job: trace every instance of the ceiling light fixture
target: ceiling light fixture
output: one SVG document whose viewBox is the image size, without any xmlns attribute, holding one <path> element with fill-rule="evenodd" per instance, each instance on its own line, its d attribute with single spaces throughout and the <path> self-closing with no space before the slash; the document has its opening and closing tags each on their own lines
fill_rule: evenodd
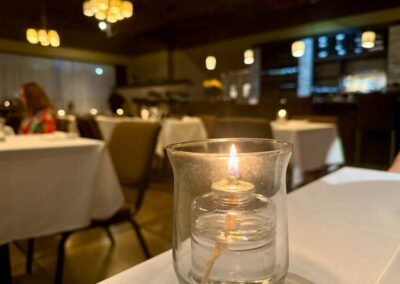
<svg viewBox="0 0 400 284">
<path fill-rule="evenodd" d="M 362 47 L 367 49 L 372 48 L 375 46 L 376 34 L 374 31 L 366 31 L 362 33 L 361 41 L 361 45 Z"/>
<path fill-rule="evenodd" d="M 56 47 L 60 46 L 60 37 L 57 31 L 53 29 L 47 29 L 47 21 L 45 11 L 45 7 L 43 7 L 42 10 L 41 20 L 42 24 L 42 28 L 41 29 L 29 28 L 26 30 L 26 38 L 29 43 L 34 44 L 39 44 L 43 46 L 49 46 Z"/>
<path fill-rule="evenodd" d="M 305 45 L 304 41 L 300 41 L 302 40 L 293 42 L 291 46 L 292 54 L 293 57 L 302 57 L 304 55 L 305 51 Z"/>
<path fill-rule="evenodd" d="M 83 13 L 85 16 L 92 17 L 94 16 L 97 20 L 102 21 L 104 20 L 109 23 L 115 23 L 126 18 L 132 17 L 133 13 L 133 5 L 130 1 L 112 0 L 88 0 L 83 2 Z"/>
<path fill-rule="evenodd" d="M 244 64 L 249 65 L 253 64 L 254 62 L 254 51 L 251 49 L 247 49 L 246 51 L 245 49 L 244 56 Z"/>
<path fill-rule="evenodd" d="M 43 46 L 49 46 L 56 47 L 60 46 L 60 38 L 57 31 L 53 30 L 40 29 L 28 28 L 26 31 L 26 38 L 28 42 L 32 44 L 36 44 L 40 43 Z"/>
<path fill-rule="evenodd" d="M 205 60 L 205 65 L 207 70 L 214 70 L 216 67 L 217 61 L 215 56 L 207 56 Z"/>
</svg>

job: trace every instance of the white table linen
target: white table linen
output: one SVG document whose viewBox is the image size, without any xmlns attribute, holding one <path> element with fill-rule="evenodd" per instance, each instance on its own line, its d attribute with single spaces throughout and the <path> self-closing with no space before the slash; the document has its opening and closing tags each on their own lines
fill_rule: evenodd
<svg viewBox="0 0 400 284">
<path fill-rule="evenodd" d="M 346 167 L 319 180 L 293 192 L 288 195 L 289 247 L 289 272 L 302 277 L 291 283 L 303 284 L 307 283 L 342 284 L 398 284 L 400 277 L 400 220 L 399 216 L 400 208 L 400 174 Z M 103 284 L 126 284 L 130 283 L 165 284 L 177 284 L 178 282 L 173 270 L 171 250 L 112 277 L 100 283 Z"/>
<path fill-rule="evenodd" d="M 324 166 L 343 164 L 345 161 L 342 143 L 337 131 L 335 124 L 325 123 L 316 123 L 305 121 L 291 120 L 283 123 L 277 122 L 271 122 L 271 126 L 274 139 L 280 140 L 292 143 L 293 147 L 293 153 L 291 163 L 293 172 L 292 181 L 292 186 L 296 186 L 302 183 L 304 179 L 304 173 L 310 171 L 322 168 Z"/>
<path fill-rule="evenodd" d="M 54 134 L 38 135 L 23 135 L 7 137 L 6 141 L 0 143 L 0 217 L 0 245 L 15 240 L 42 236 L 50 234 L 79 228 L 88 225 L 92 219 L 101 219 L 109 217 L 119 209 L 123 202 L 123 195 L 109 155 L 104 142 L 94 140 L 78 138 L 71 138 L 66 134 L 58 132 Z"/>
<path fill-rule="evenodd" d="M 115 127 L 118 123 L 130 121 L 137 122 L 149 122 L 149 120 L 144 120 L 140 118 L 125 117 L 121 117 L 101 116 L 96 116 L 96 122 L 97 122 L 104 139 L 107 142 L 109 142 L 113 133 L 113 131 Z"/>
<path fill-rule="evenodd" d="M 165 119 L 162 123 L 162 127 L 159 136 L 158 142 L 156 148 L 156 154 L 163 158 L 164 155 L 164 149 L 167 145 L 175 143 L 193 140 L 200 140 L 208 138 L 207 132 L 203 123 L 200 118 L 196 117 L 184 117 L 181 119 Z"/>
</svg>

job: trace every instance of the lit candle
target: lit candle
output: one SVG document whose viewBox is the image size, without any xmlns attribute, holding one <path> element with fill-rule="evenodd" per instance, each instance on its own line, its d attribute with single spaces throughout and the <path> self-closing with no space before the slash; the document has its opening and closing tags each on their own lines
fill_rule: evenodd
<svg viewBox="0 0 400 284">
<path fill-rule="evenodd" d="M 117 115 L 122 116 L 124 114 L 124 110 L 122 108 L 118 108 L 116 111 Z"/>
<path fill-rule="evenodd" d="M 255 192 L 255 184 L 240 179 L 239 160 L 236 147 L 232 144 L 230 154 L 227 158 L 227 173 L 225 177 L 211 185 L 212 190 L 195 198 L 192 203 L 191 208 L 192 225 L 191 230 L 191 248 L 192 266 L 191 275 L 196 283 L 205 284 L 216 281 L 230 283 L 238 283 L 244 279 L 268 279 L 274 269 L 275 257 L 275 238 L 276 216 L 274 203 L 267 198 Z M 263 255 L 263 261 L 256 273 L 247 265 L 256 266 L 260 255 Z M 246 158 L 246 167 L 251 166 L 251 162 Z M 244 258 L 253 262 L 243 263 Z"/>
<path fill-rule="evenodd" d="M 235 206 L 251 200 L 254 189 L 254 185 L 251 183 L 239 180 L 239 171 L 238 166 L 239 164 L 236 147 L 232 144 L 228 161 L 228 175 L 227 179 L 224 179 L 213 184 L 212 187 L 213 191 L 217 193 L 221 203 L 234 206 L 227 213 L 224 224 L 223 229 L 217 237 L 215 243 L 214 249 L 207 264 L 206 270 L 202 279 L 201 284 L 205 284 L 207 283 L 212 269 L 216 260 L 222 252 L 227 249 L 227 244 L 235 241 L 235 237 L 230 236 L 230 232 L 237 226 L 237 214 Z"/>
<path fill-rule="evenodd" d="M 287 111 L 284 109 L 280 109 L 277 113 L 277 121 L 280 122 L 285 122 L 287 118 Z"/>
<path fill-rule="evenodd" d="M 97 115 L 98 111 L 96 108 L 91 108 L 89 111 L 90 114 L 93 115 Z"/>
</svg>

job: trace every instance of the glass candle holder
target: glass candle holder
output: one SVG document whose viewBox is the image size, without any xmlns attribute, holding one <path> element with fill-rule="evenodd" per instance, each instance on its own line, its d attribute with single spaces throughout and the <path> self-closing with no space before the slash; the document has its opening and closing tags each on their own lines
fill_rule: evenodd
<svg viewBox="0 0 400 284">
<path fill-rule="evenodd" d="M 270 283 L 283 283 L 288 270 L 288 250 L 286 196 L 286 171 L 291 153 L 291 144 L 267 139 L 257 139 L 235 138 L 233 139 L 214 139 L 174 144 L 167 147 L 167 151 L 174 173 L 174 212 L 173 253 L 174 267 L 180 283 L 216 284 L 229 283 Z"/>
</svg>

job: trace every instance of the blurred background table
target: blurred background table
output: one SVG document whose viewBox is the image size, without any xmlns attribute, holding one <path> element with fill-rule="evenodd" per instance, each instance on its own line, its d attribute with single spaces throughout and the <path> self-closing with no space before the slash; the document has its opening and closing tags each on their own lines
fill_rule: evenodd
<svg viewBox="0 0 400 284">
<path fill-rule="evenodd" d="M 293 147 L 293 155 L 291 159 L 292 171 L 292 186 L 295 187 L 304 182 L 304 177 L 307 172 L 318 170 L 326 167 L 344 164 L 345 160 L 342 143 L 337 131 L 335 124 L 327 123 L 321 123 L 309 122 L 305 120 L 291 120 L 282 123 L 278 122 L 271 122 L 271 126 L 274 139 L 280 140 L 292 143 Z"/>
<path fill-rule="evenodd" d="M 199 140 L 208 138 L 207 132 L 203 123 L 200 118 L 196 117 L 184 117 L 181 119 L 176 119 L 172 118 L 166 119 L 162 122 L 162 126 L 158 142 L 156 148 L 156 154 L 161 157 L 165 156 L 164 155 L 164 148 L 169 144 L 192 140 Z"/>
<path fill-rule="evenodd" d="M 400 175 L 381 171 L 345 167 L 315 182 L 301 188 L 288 195 L 289 247 L 289 257 L 290 261 L 288 283 L 331 283 L 340 284 L 377 283 L 382 284 L 397 283 L 400 276 L 400 218 L 398 218 L 400 194 Z M 143 283 L 152 284 L 178 284 L 174 270 L 171 250 L 160 255 L 101 282 L 103 284 Z"/>
<path fill-rule="evenodd" d="M 100 141 L 72 137 L 64 133 L 56 133 L 54 134 L 15 136 L 8 136 L 6 141 L 0 143 L 0 178 L 1 182 L 0 193 L 0 215 L 8 217 L 0 219 L 0 246 L 12 241 L 38 237 L 75 229 L 87 226 L 93 218 L 101 219 L 109 217 L 121 207 L 123 200 L 121 189 L 110 158 L 104 142 Z"/>
</svg>

